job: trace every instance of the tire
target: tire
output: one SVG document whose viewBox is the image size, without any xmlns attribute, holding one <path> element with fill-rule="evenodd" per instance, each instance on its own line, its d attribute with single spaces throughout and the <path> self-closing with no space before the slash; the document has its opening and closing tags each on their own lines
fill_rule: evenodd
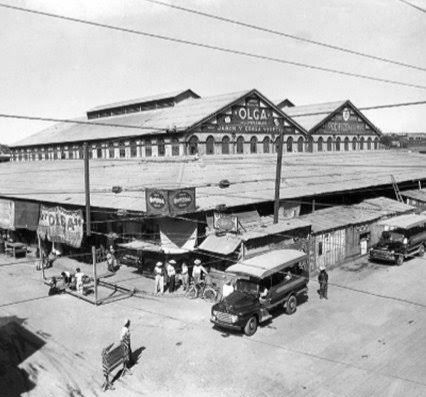
<svg viewBox="0 0 426 397">
<path fill-rule="evenodd" d="M 244 334 L 248 336 L 251 336 L 255 334 L 257 330 L 258 325 L 258 321 L 256 316 L 251 316 L 253 317 L 250 317 L 246 324 L 244 328 Z"/>
<path fill-rule="evenodd" d="M 401 266 L 403 264 L 404 258 L 402 255 L 401 255 L 397 256 L 397 257 L 395 261 L 395 263 L 397 266 Z"/>
<path fill-rule="evenodd" d="M 423 244 L 421 244 L 418 251 L 418 255 L 419 257 L 423 257 L 425 252 L 425 249 Z"/>
<path fill-rule="evenodd" d="M 209 288 L 209 287 L 205 289 L 203 293 L 203 299 L 204 299 L 212 303 L 216 302 L 217 297 L 217 293 L 213 288 Z"/>
<path fill-rule="evenodd" d="M 193 299 L 197 298 L 198 294 L 197 286 L 196 288 L 193 284 L 192 286 L 190 286 L 186 294 L 186 295 L 189 299 Z"/>
<path fill-rule="evenodd" d="M 285 304 L 285 310 L 286 314 L 291 315 L 295 313 L 297 308 L 297 299 L 295 295 L 291 295 L 288 299 Z"/>
</svg>

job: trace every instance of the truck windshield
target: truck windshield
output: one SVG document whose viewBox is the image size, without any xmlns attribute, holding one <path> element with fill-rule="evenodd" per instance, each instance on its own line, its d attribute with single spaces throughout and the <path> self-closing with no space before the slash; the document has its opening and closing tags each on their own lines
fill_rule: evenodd
<svg viewBox="0 0 426 397">
<path fill-rule="evenodd" d="M 404 238 L 404 236 L 403 234 L 391 231 L 384 231 L 382 235 L 382 239 L 386 241 L 395 242 L 403 242 Z"/>
<path fill-rule="evenodd" d="M 259 287 L 257 283 L 253 281 L 249 280 L 245 280 L 239 279 L 236 283 L 236 290 L 241 292 L 253 294 L 257 294 L 258 292 Z"/>
</svg>

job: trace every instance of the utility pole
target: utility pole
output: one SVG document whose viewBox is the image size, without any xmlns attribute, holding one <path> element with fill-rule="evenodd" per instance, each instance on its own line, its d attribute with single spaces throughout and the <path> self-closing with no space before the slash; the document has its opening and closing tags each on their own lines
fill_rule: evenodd
<svg viewBox="0 0 426 397">
<path fill-rule="evenodd" d="M 277 158 L 276 172 L 275 189 L 274 212 L 274 224 L 278 223 L 279 210 L 280 194 L 281 171 L 282 167 L 283 144 L 284 134 L 283 130 L 281 128 L 280 134 L 278 139 Z"/>
<path fill-rule="evenodd" d="M 83 146 L 84 166 L 84 174 L 85 190 L 86 212 L 86 235 L 89 236 L 91 235 L 91 222 L 90 199 L 90 190 L 89 167 L 89 151 L 87 142 L 85 142 Z"/>
</svg>

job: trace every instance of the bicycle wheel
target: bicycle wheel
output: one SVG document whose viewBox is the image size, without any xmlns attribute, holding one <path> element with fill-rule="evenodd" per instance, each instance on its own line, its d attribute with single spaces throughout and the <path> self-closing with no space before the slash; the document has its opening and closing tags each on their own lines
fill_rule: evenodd
<svg viewBox="0 0 426 397">
<path fill-rule="evenodd" d="M 206 287 L 203 293 L 203 299 L 204 299 L 212 303 L 216 302 L 217 296 L 217 291 L 210 287 Z"/>
<path fill-rule="evenodd" d="M 186 295 L 189 299 L 193 299 L 197 298 L 198 294 L 198 291 L 196 286 L 195 285 L 191 285 L 188 290 L 186 294 Z"/>
</svg>

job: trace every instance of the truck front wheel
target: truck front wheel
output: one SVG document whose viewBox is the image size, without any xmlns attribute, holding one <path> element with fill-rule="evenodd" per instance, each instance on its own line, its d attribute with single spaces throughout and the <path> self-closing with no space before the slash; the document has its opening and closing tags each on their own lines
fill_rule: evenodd
<svg viewBox="0 0 426 397">
<path fill-rule="evenodd" d="M 395 263 L 397 266 L 401 266 L 403 264 L 404 258 L 402 255 L 400 255 L 396 257 Z"/>
<path fill-rule="evenodd" d="M 255 316 L 251 316 L 253 317 L 250 317 L 246 324 L 244 328 L 244 332 L 247 336 L 251 336 L 254 335 L 257 329 L 258 323 L 257 317 Z"/>
<path fill-rule="evenodd" d="M 419 257 L 423 257 L 424 255 L 425 249 L 423 244 L 421 244 L 419 248 L 418 253 Z"/>
<path fill-rule="evenodd" d="M 288 315 L 295 313 L 297 306 L 297 299 L 295 295 L 291 295 L 285 304 L 285 310 Z"/>
</svg>

